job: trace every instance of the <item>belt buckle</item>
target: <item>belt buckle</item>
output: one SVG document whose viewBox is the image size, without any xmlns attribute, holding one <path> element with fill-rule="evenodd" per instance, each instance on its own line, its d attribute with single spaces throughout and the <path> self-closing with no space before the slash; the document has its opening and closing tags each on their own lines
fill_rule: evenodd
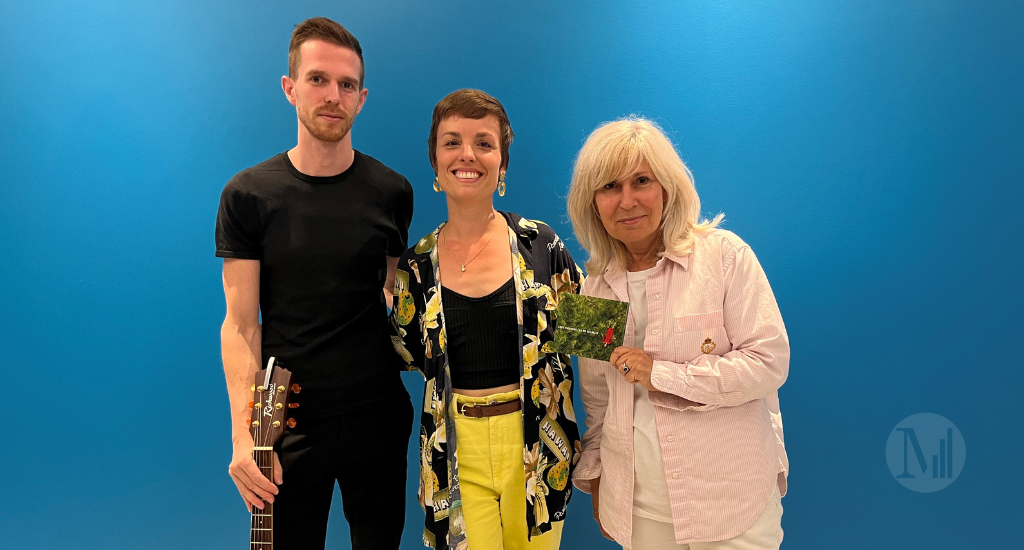
<svg viewBox="0 0 1024 550">
<path fill-rule="evenodd" d="M 467 415 L 466 414 L 466 409 L 468 405 L 468 403 L 463 403 L 459 409 L 460 414 L 464 416 L 469 416 Z"/>
</svg>

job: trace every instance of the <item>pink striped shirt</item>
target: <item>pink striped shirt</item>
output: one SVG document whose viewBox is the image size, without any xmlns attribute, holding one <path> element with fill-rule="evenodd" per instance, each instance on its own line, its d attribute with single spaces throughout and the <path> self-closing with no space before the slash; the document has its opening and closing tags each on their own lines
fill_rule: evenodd
<svg viewBox="0 0 1024 550">
<path fill-rule="evenodd" d="M 756 521 L 777 485 L 785 495 L 788 469 L 777 390 L 787 378 L 790 352 L 787 334 L 767 277 L 749 246 L 731 232 L 718 229 L 696 238 L 691 253 L 684 257 L 664 256 L 646 281 L 648 322 L 644 349 L 654 360 L 651 382 L 660 392 L 650 392 L 665 470 L 676 540 L 679 544 L 724 540 L 744 532 Z M 590 480 L 601 476 L 602 525 L 619 543 L 629 547 L 632 531 L 634 467 L 633 456 L 633 386 L 608 362 L 579 358 L 581 396 L 587 413 L 582 455 L 574 475 L 574 485 L 590 493 Z M 628 301 L 626 272 L 613 265 L 603 274 L 588 277 L 582 294 Z M 633 345 L 633 318 L 629 318 L 625 332 L 625 346 Z M 678 397 L 705 405 L 690 407 Z"/>
</svg>

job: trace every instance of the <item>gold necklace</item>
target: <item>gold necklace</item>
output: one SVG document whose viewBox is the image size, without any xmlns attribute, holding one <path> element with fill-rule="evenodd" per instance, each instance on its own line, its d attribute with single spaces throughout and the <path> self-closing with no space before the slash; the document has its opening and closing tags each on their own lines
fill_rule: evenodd
<svg viewBox="0 0 1024 550">
<path fill-rule="evenodd" d="M 449 256 L 457 263 L 461 266 L 461 271 L 464 272 L 466 271 L 466 266 L 474 260 L 489 244 L 495 235 L 492 233 L 491 237 L 487 241 L 483 247 L 471 258 L 464 264 L 458 261 L 446 246 L 447 237 L 442 241 L 442 245 Z"/>
</svg>

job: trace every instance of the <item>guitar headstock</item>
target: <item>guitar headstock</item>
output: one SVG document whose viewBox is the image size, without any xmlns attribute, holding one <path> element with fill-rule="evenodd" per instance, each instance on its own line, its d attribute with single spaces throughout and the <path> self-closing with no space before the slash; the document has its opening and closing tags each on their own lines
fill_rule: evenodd
<svg viewBox="0 0 1024 550">
<path fill-rule="evenodd" d="M 294 427 L 296 420 L 287 418 L 287 410 L 298 405 L 289 403 L 290 394 L 299 392 L 299 386 L 291 383 L 292 373 L 284 368 L 273 366 L 273 359 L 269 367 L 257 373 L 252 388 L 254 397 L 250 405 L 252 412 L 249 422 L 249 428 L 256 448 L 270 448 L 280 439 L 286 426 Z"/>
</svg>

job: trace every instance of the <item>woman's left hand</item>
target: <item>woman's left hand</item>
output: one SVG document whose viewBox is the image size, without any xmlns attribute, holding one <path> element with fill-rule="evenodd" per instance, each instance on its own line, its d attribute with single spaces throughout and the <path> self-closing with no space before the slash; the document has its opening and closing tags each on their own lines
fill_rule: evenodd
<svg viewBox="0 0 1024 550">
<path fill-rule="evenodd" d="M 643 349 L 620 346 L 613 351 L 610 358 L 610 362 L 624 377 L 626 381 L 633 384 L 638 383 L 650 392 L 659 391 L 651 384 L 651 377 L 653 366 L 653 359 L 645 353 Z"/>
</svg>

